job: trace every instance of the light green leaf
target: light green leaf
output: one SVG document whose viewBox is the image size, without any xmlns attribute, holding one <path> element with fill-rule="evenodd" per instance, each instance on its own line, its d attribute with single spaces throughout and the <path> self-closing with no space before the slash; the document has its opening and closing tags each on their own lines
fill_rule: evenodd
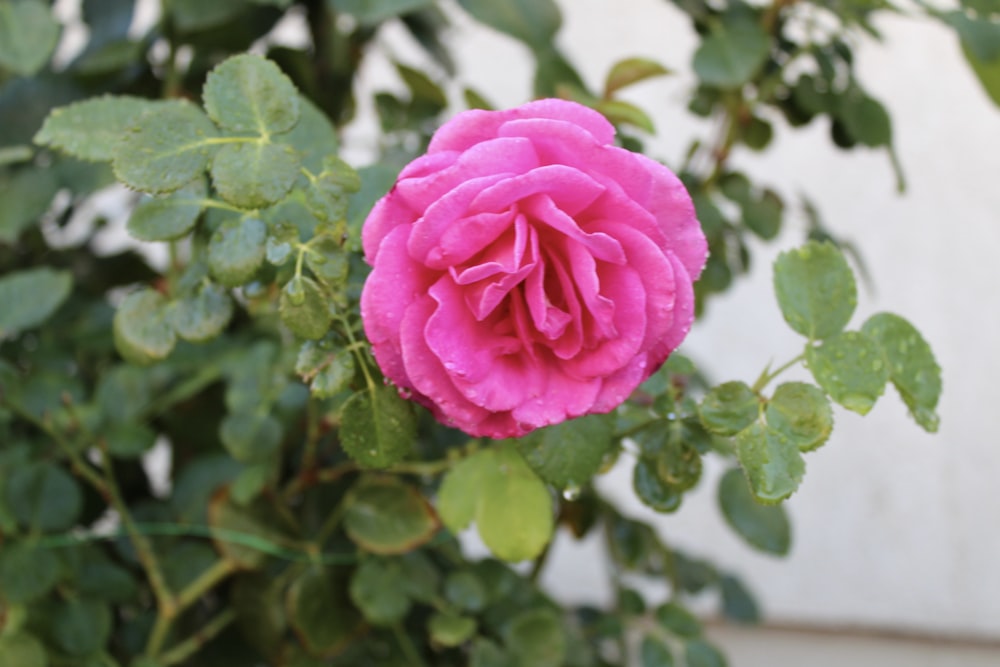
<svg viewBox="0 0 1000 667">
<path fill-rule="evenodd" d="M 76 480 L 62 468 L 49 463 L 33 463 L 15 468 L 6 481 L 3 490 L 8 508 L 22 525 L 38 532 L 56 532 L 66 530 L 73 526 L 82 508 L 82 493 Z"/>
<path fill-rule="evenodd" d="M 857 291 L 854 276 L 841 251 L 831 243 L 811 241 L 800 248 L 782 253 L 774 264 L 774 289 L 784 318 L 792 329 L 811 340 L 820 340 L 834 335 L 843 330 L 853 314 L 857 301 Z"/>
<path fill-rule="evenodd" d="M 815 386 L 799 382 L 789 382 L 779 386 L 767 405 L 766 414 L 768 426 L 790 438 L 803 451 L 810 451 L 817 448 L 826 442 L 832 432 L 833 426 L 833 416 L 831 407 L 826 395 Z"/>
<path fill-rule="evenodd" d="M 114 316 L 113 329 L 115 345 L 122 357 L 135 364 L 147 364 L 166 358 L 173 349 L 176 342 L 175 331 L 169 320 L 168 303 L 161 293 L 145 288 L 127 295 Z"/>
<path fill-rule="evenodd" d="M 348 537 L 368 552 L 380 554 L 400 554 L 410 551 L 429 540 L 436 532 L 439 524 L 431 506 L 417 489 L 394 478 L 365 478 L 352 488 L 347 499 L 344 526 Z"/>
<path fill-rule="evenodd" d="M 798 488 L 805 470 L 804 462 L 800 451 L 794 442 L 779 432 L 766 427 L 758 422 L 736 435 L 738 459 L 747 476 L 754 496 L 759 503 L 775 504 L 788 497 Z"/>
<path fill-rule="evenodd" d="M 641 667 L 674 667 L 675 663 L 673 657 L 665 643 L 653 635 L 646 635 L 643 639 L 640 645 L 640 661 Z"/>
<path fill-rule="evenodd" d="M 307 277 L 299 276 L 294 278 L 282 289 L 279 301 L 279 313 L 282 320 L 291 331 L 302 338 L 311 339 L 319 339 L 327 334 L 333 317 L 329 298 L 315 281 Z"/>
<path fill-rule="evenodd" d="M 68 297 L 72 289 L 72 278 L 69 271 L 57 271 L 47 267 L 42 267 L 10 273 L 0 277 L 0 322 L 0 340 L 15 335 L 21 331 L 39 326 L 52 316 Z"/>
<path fill-rule="evenodd" d="M 272 459 L 280 448 L 283 435 L 283 428 L 280 421 L 271 414 L 255 412 L 253 413 L 233 413 L 225 416 L 220 425 L 219 436 L 223 445 L 233 458 L 244 463 L 264 462 Z"/>
<path fill-rule="evenodd" d="M 520 453 L 536 473 L 548 482 L 561 489 L 579 487 L 587 483 L 597 473 L 605 459 L 615 444 L 613 437 L 615 426 L 614 416 L 608 415 L 590 415 L 537 430 L 515 442 Z"/>
<path fill-rule="evenodd" d="M 505 2 L 497 2 L 493 0 L 459 0 L 459 4 L 478 21 L 522 41 L 536 51 L 545 51 L 551 49 L 554 38 L 561 25 L 561 15 L 558 7 L 553 0 L 509 0 Z"/>
<path fill-rule="evenodd" d="M 360 624 L 360 619 L 356 611 L 352 609 L 346 596 L 344 582 L 328 567 L 312 566 L 296 578 L 289 588 L 286 597 L 287 616 L 297 636 L 310 652 L 317 654 L 337 653 L 347 643 Z"/>
<path fill-rule="evenodd" d="M 376 26 L 394 17 L 407 13 L 416 11 L 433 5 L 433 0 L 330 0 L 334 8 L 339 12 L 351 15 L 363 26 Z"/>
<path fill-rule="evenodd" d="M 120 128 L 124 133 L 114 149 L 113 167 L 116 177 L 131 188 L 150 193 L 165 193 L 178 189 L 196 178 L 207 168 L 212 152 L 209 140 L 217 136 L 218 132 L 215 126 L 200 108 L 189 102 L 178 100 L 156 102 L 154 106 L 140 114 L 132 126 Z"/>
<path fill-rule="evenodd" d="M 699 406 L 699 413 L 703 424 L 710 432 L 726 436 L 733 435 L 747 427 L 759 417 L 761 407 L 759 398 L 748 385 L 739 381 L 730 381 L 712 388 Z"/>
<path fill-rule="evenodd" d="M 604 97 L 610 97 L 619 90 L 626 87 L 651 78 L 672 74 L 672 71 L 655 61 L 645 58 L 633 57 L 619 61 L 613 65 L 606 78 L 604 89 Z"/>
<path fill-rule="evenodd" d="M 266 251 L 267 225 L 259 219 L 251 217 L 243 217 L 237 220 L 231 220 L 224 222 L 211 238 L 208 249 L 208 262 L 213 276 L 224 286 L 233 287 L 241 285 L 251 280 L 263 262 Z"/>
<path fill-rule="evenodd" d="M 445 475 L 438 492 L 437 507 L 440 518 L 446 527 L 454 533 L 460 532 L 468 527 L 474 520 L 480 494 L 483 487 L 483 482 L 491 466 L 495 465 L 494 457 L 487 450 L 467 457 L 452 467 Z"/>
<path fill-rule="evenodd" d="M 0 173 L 0 243 L 14 244 L 23 231 L 37 222 L 39 218 L 48 210 L 60 186 L 53 169 L 45 168 L 30 168 L 15 170 L 6 178 Z"/>
<path fill-rule="evenodd" d="M 17 2 L 0 2 L 0 69 L 6 69 L 23 76 L 30 76 L 36 73 L 47 63 L 57 44 L 60 28 L 52 16 L 51 11 L 44 3 L 38 0 L 21 0 Z"/>
<path fill-rule="evenodd" d="M 415 436 L 416 422 L 410 404 L 398 396 L 397 390 L 390 386 L 378 386 L 355 394 L 343 405 L 340 435 L 341 445 L 346 453 L 363 467 L 372 468 L 386 468 L 400 461 L 410 453 Z"/>
<path fill-rule="evenodd" d="M 355 375 L 356 365 L 354 356 L 347 350 L 326 350 L 319 343 L 310 340 L 305 342 L 300 350 L 296 365 L 296 371 L 304 381 L 309 382 L 312 395 L 318 398 L 328 398 L 348 388 Z"/>
<path fill-rule="evenodd" d="M 447 647 L 455 647 L 461 645 L 475 634 L 477 624 L 475 619 L 457 614 L 437 612 L 428 620 L 428 632 L 432 641 L 437 644 Z"/>
<path fill-rule="evenodd" d="M 476 507 L 475 520 L 482 540 L 498 558 L 512 562 L 535 558 L 539 555 L 551 538 L 553 530 L 552 500 L 544 483 L 539 479 L 512 445 L 504 445 L 492 450 L 493 463 L 485 468 L 482 487 Z"/>
<path fill-rule="evenodd" d="M 447 107 L 447 98 L 440 86 L 436 83 L 425 73 L 419 70 L 396 62 L 396 69 L 411 94 L 411 108 L 416 115 L 434 115 L 439 113 Z"/>
<path fill-rule="evenodd" d="M 179 337 L 192 342 L 205 342 L 218 336 L 226 327 L 231 319 L 234 309 L 232 300 L 227 290 L 213 283 L 206 283 L 201 285 L 192 293 L 171 303 L 168 307 L 168 319 Z"/>
<path fill-rule="evenodd" d="M 700 80 L 704 84 L 721 88 L 736 88 L 750 81 L 767 60 L 770 49 L 770 38 L 760 25 L 752 16 L 741 14 L 725 15 L 721 23 L 716 24 L 709 35 L 704 38 L 694 56 L 693 67 Z"/>
<path fill-rule="evenodd" d="M 291 81 L 273 62 L 257 55 L 241 54 L 229 58 L 212 70 L 207 77 L 203 91 L 205 109 L 209 116 L 222 128 L 239 133 L 255 133 L 262 136 L 287 132 L 295 125 L 299 117 L 299 98 L 298 93 Z"/>
<path fill-rule="evenodd" d="M 301 164 L 297 153 L 287 145 L 259 142 L 228 144 L 215 154 L 211 169 L 213 184 L 221 197 L 235 206 L 246 209 L 263 208 L 279 201 L 287 194 L 298 176 Z"/>
<path fill-rule="evenodd" d="M 55 148 L 80 159 L 92 161 L 109 161 L 113 159 L 116 149 L 125 129 L 133 127 L 143 113 L 159 109 L 157 102 L 137 97 L 104 95 L 99 97 L 94 97 L 52 110 L 33 139 L 35 143 Z"/>
<path fill-rule="evenodd" d="M 779 555 L 786 555 L 790 549 L 791 539 L 791 528 L 784 508 L 780 505 L 762 505 L 754 499 L 746 479 L 739 469 L 733 468 L 726 472 L 720 480 L 718 488 L 718 501 L 722 514 L 731 528 L 751 546 L 764 552 Z"/>
<path fill-rule="evenodd" d="M 30 161 L 34 155 L 34 150 L 31 146 L 25 145 L 14 145 L 10 146 L 4 146 L 0 147 L 0 167 L 24 163 Z"/>
<path fill-rule="evenodd" d="M 972 49 L 963 42 L 962 49 L 967 61 L 979 80 L 985 92 L 996 105 L 1000 107 L 1000 59 L 989 61 L 985 61 L 976 56 Z"/>
<path fill-rule="evenodd" d="M 48 662 L 44 646 L 32 635 L 26 632 L 18 630 L 3 634 L 0 638 L 0 664 L 21 667 L 48 667 Z"/>
<path fill-rule="evenodd" d="M 922 428 L 929 432 L 936 432 L 939 425 L 939 418 L 935 411 L 942 389 L 941 372 L 929 345 L 916 328 L 902 317 L 889 313 L 880 313 L 868 318 L 861 330 L 880 346 L 888 363 L 889 377 L 913 417 Z"/>
<path fill-rule="evenodd" d="M 655 134 L 655 127 L 652 120 L 644 110 L 630 102 L 614 99 L 604 99 L 595 103 L 594 108 L 607 118 L 610 122 L 617 125 L 628 124 L 636 127 L 650 134 Z"/>
<path fill-rule="evenodd" d="M 348 276 L 350 257 L 338 241 L 330 236 L 324 236 L 314 239 L 309 245 L 305 257 L 305 262 L 308 267 L 319 280 L 336 290 L 345 284 Z"/>
<path fill-rule="evenodd" d="M 391 625 L 403 619 L 411 607 L 411 601 L 405 591 L 406 587 L 402 571 L 398 563 L 376 558 L 364 559 L 352 576 L 349 586 L 350 598 L 361 611 L 369 622 L 375 625 Z"/>
<path fill-rule="evenodd" d="M 504 644 L 516 659 L 515 664 L 519 667 L 549 667 L 562 664 L 567 652 L 567 638 L 559 618 L 554 611 L 544 608 L 535 608 L 522 612 L 509 621 L 502 630 Z"/>
<path fill-rule="evenodd" d="M 128 220 L 127 229 L 134 238 L 143 241 L 168 241 L 183 237 L 192 229 L 205 206 L 207 187 L 204 179 L 198 178 L 166 197 L 148 199 L 137 206 Z"/>
<path fill-rule="evenodd" d="M 865 333 L 849 331 L 828 339 L 819 347 L 807 346 L 806 359 L 813 376 L 822 389 L 828 393 L 832 399 L 844 407 L 862 415 L 867 414 L 884 391 L 886 382 L 889 378 L 889 369 L 881 347 Z"/>
<path fill-rule="evenodd" d="M 300 156 L 303 166 L 312 172 L 321 171 L 325 159 L 334 158 L 339 148 L 339 143 L 336 130 L 326 115 L 321 111 L 306 97 L 299 95 L 299 120 L 291 130 L 275 138 L 278 142 L 292 147 Z"/>
<path fill-rule="evenodd" d="M 56 585 L 60 577 L 60 563 L 54 552 L 49 549 L 40 548 L 25 542 L 6 543 L 0 551 L 0 590 L 6 603 L 12 605 L 30 602 L 45 595 Z"/>
</svg>

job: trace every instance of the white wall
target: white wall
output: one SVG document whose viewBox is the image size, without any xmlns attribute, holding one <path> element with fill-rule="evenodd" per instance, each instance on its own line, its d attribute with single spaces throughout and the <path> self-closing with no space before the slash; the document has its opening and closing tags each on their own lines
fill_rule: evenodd
<svg viewBox="0 0 1000 667">
<path fill-rule="evenodd" d="M 1000 449 L 994 427 L 1000 396 L 994 377 L 1000 376 L 1000 358 L 993 351 L 1000 325 L 995 255 L 1000 247 L 1000 110 L 993 108 L 962 60 L 954 36 L 925 20 L 884 20 L 885 45 L 866 43 L 859 50 L 860 78 L 891 110 L 899 153 L 909 181 L 909 193 L 899 198 L 885 153 L 866 150 L 845 153 L 831 147 L 823 121 L 804 130 L 780 131 L 777 143 L 763 156 L 739 156 L 736 162 L 792 200 L 801 191 L 813 197 L 831 228 L 858 242 L 873 273 L 874 291 L 862 291 L 856 323 L 876 310 L 891 309 L 912 320 L 930 341 L 945 372 L 941 432 L 931 437 L 911 421 L 891 388 L 866 419 L 839 410 L 833 440 L 808 458 L 805 484 L 788 504 L 796 529 L 792 556 L 783 561 L 754 553 L 732 536 L 714 508 L 714 477 L 711 473 L 676 516 L 657 517 L 657 524 L 671 541 L 713 556 L 726 567 L 744 574 L 760 594 L 770 619 L 780 622 L 888 628 L 919 632 L 1000 638 L 1000 491 Z M 693 39 L 686 19 L 664 0 L 562 0 L 566 24 L 559 41 L 590 83 L 598 85 L 611 62 L 631 54 L 652 57 L 682 72 L 674 78 L 638 85 L 631 96 L 653 112 L 660 136 L 650 144 L 654 155 L 676 164 L 693 133 L 707 131 L 684 111 Z M 756 272 L 710 306 L 708 317 L 695 328 L 684 348 L 720 379 L 753 380 L 767 362 L 792 358 L 801 341 L 783 325 L 770 288 L 770 262 L 779 250 L 797 244 L 803 237 L 804 220 L 795 216 L 778 242 L 758 248 Z M 509 40 L 460 19 L 454 39 L 463 73 L 488 97 L 503 105 L 519 104 L 530 96 L 524 50 Z M 561 595 L 575 599 L 604 599 L 599 549 L 561 540 L 546 582 Z M 618 468 L 600 486 L 636 516 L 654 517 L 631 497 L 628 469 Z"/>
</svg>

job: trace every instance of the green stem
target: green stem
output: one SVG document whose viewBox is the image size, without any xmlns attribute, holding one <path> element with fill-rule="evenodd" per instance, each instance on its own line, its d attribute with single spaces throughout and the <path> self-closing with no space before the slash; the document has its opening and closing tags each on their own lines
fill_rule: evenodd
<svg viewBox="0 0 1000 667">
<path fill-rule="evenodd" d="M 751 388 L 756 394 L 764 389 L 770 381 L 782 373 L 805 359 L 805 352 L 792 359 L 773 371 L 769 371 L 769 367 L 764 369 Z"/>
<path fill-rule="evenodd" d="M 413 667 L 427 667 L 427 663 L 422 659 L 413 643 L 401 625 L 398 623 L 392 626 L 393 633 L 397 641 L 407 658 L 408 663 Z"/>
<path fill-rule="evenodd" d="M 237 614 L 231 609 L 225 609 L 192 636 L 162 654 L 157 660 L 157 664 L 167 667 L 183 663 L 235 620 Z"/>
<path fill-rule="evenodd" d="M 178 613 L 189 607 L 200 599 L 203 595 L 239 569 L 233 561 L 226 559 L 220 559 L 206 570 L 177 594 L 176 603 Z"/>
</svg>

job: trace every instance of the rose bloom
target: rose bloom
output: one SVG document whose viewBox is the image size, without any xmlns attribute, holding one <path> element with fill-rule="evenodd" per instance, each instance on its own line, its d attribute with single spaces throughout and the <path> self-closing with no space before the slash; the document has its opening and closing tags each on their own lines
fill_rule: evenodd
<svg viewBox="0 0 1000 667">
<path fill-rule="evenodd" d="M 439 420 L 475 436 L 512 437 L 580 415 L 612 411 L 664 362 L 688 332 L 693 319 L 693 283 L 703 268 L 708 249 L 688 193 L 675 175 L 656 161 L 613 145 L 614 128 L 601 114 L 572 102 L 549 98 L 504 111 L 471 110 L 457 115 L 434 134 L 426 154 L 404 167 L 391 191 L 374 206 L 362 229 L 365 258 L 373 267 L 360 299 L 365 330 L 383 374 L 406 395 L 428 407 Z"/>
</svg>

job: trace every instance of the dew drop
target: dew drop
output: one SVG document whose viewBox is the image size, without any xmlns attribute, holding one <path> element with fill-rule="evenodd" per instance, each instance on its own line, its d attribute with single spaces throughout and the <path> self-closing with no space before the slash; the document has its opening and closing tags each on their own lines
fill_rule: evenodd
<svg viewBox="0 0 1000 667">
<path fill-rule="evenodd" d="M 676 413 L 672 412 L 671 412 L 666 415 L 666 416 L 668 420 L 675 420 L 678 418 L 677 417 Z"/>
<path fill-rule="evenodd" d="M 576 500 L 580 497 L 581 491 L 580 487 L 570 482 L 567 486 L 562 492 L 562 497 L 567 501 L 571 502 Z"/>
</svg>

